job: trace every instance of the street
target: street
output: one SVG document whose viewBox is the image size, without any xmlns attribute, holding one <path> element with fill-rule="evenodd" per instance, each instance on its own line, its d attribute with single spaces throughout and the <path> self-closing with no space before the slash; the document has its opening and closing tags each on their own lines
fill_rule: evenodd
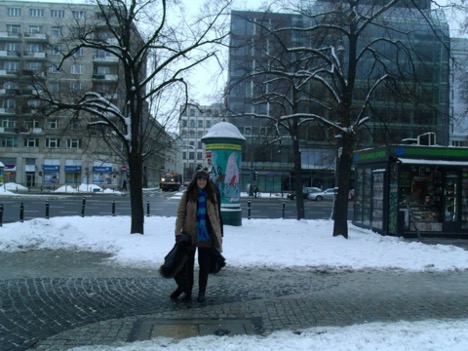
<svg viewBox="0 0 468 351">
<path fill-rule="evenodd" d="M 6 223 L 37 218 L 42 218 L 58 216 L 83 216 L 130 215 L 130 198 L 128 194 L 101 194 L 86 193 L 82 194 L 49 194 L 45 195 L 39 194 L 7 196 L 0 197 L 0 204 L 3 208 L 2 223 Z M 262 197 L 258 198 L 241 198 L 242 218 L 287 218 L 292 219 L 296 218 L 296 202 L 291 200 L 272 197 Z M 144 207 L 145 215 L 156 216 L 175 216 L 180 198 L 179 192 L 162 192 L 158 189 L 144 191 Z M 324 201 L 320 202 L 305 200 L 305 219 L 330 219 L 333 201 Z M 352 203 L 350 203 L 348 218 L 352 219 Z"/>
</svg>

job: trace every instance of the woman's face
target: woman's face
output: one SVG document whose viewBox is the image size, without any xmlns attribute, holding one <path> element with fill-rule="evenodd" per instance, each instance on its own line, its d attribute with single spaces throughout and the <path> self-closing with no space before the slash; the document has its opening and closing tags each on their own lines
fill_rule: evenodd
<svg viewBox="0 0 468 351">
<path fill-rule="evenodd" d="M 199 177 L 198 179 L 197 177 L 197 184 L 198 188 L 202 189 L 206 187 L 207 181 L 207 179 L 203 177 Z"/>
</svg>

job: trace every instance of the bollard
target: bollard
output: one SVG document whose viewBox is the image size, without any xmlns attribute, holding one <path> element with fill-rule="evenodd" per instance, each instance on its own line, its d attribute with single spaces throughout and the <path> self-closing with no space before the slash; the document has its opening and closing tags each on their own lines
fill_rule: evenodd
<svg viewBox="0 0 468 351">
<path fill-rule="evenodd" d="M 251 217 L 251 201 L 248 201 L 248 218 L 250 221 Z"/>
<path fill-rule="evenodd" d="M 81 217 L 84 217 L 85 215 L 85 211 L 86 199 L 84 196 L 82 202 Z"/>
<path fill-rule="evenodd" d="M 115 216 L 115 200 L 113 200 L 112 205 L 112 216 Z"/>
<path fill-rule="evenodd" d="M 282 219 L 285 219 L 285 202 L 283 202 L 282 205 Z"/>
<path fill-rule="evenodd" d="M 151 216 L 150 215 L 150 204 L 148 200 L 147 205 L 147 217 Z"/>
<path fill-rule="evenodd" d="M 50 209 L 49 204 L 49 203 L 47 200 L 45 207 L 45 218 L 48 219 L 49 219 L 49 207 Z"/>
<path fill-rule="evenodd" d="M 22 202 L 20 205 L 20 222 L 24 222 L 24 205 Z"/>
<path fill-rule="evenodd" d="M 3 204 L 0 204 L 0 227 L 4 226 L 3 225 Z"/>
</svg>

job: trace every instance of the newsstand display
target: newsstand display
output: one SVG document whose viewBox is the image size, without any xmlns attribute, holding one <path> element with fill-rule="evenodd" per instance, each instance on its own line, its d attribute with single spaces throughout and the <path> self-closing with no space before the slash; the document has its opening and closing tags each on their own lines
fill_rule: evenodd
<svg viewBox="0 0 468 351">
<path fill-rule="evenodd" d="M 395 235 L 411 237 L 418 235 L 433 236 L 468 237 L 468 148 L 410 145 L 392 145 L 387 147 L 362 150 L 355 153 L 354 161 L 355 171 L 355 194 L 353 224 L 387 235 Z"/>
</svg>

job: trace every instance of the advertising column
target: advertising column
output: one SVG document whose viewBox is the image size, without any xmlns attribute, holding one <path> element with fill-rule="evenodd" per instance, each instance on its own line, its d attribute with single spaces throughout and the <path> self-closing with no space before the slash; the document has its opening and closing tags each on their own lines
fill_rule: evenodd
<svg viewBox="0 0 468 351">
<path fill-rule="evenodd" d="M 207 156 L 207 161 L 209 168 L 211 179 L 219 188 L 221 196 L 221 213 L 224 224 L 238 226 L 242 225 L 242 216 L 240 202 L 240 184 L 242 145 L 245 141 L 245 138 L 233 124 L 226 122 L 220 122 L 213 126 L 201 140 L 205 145 Z"/>
</svg>

